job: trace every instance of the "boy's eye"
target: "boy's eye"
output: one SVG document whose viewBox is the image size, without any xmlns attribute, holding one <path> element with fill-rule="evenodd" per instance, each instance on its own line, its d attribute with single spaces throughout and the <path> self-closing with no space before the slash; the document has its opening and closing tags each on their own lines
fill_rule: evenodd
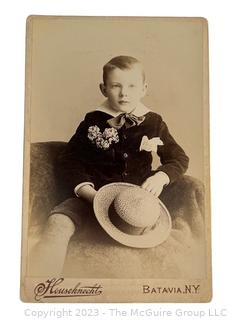
<svg viewBox="0 0 233 320">
<path fill-rule="evenodd" d="M 112 88 L 117 88 L 121 86 L 118 84 L 114 84 L 113 83 Z"/>
<path fill-rule="evenodd" d="M 134 88 L 136 86 L 134 84 L 130 84 L 129 86 L 130 88 Z"/>
</svg>

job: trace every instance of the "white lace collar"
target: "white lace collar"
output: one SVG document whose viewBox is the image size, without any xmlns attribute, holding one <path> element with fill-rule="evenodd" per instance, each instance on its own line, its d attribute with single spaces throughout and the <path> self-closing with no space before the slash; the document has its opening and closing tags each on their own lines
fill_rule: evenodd
<svg viewBox="0 0 233 320">
<path fill-rule="evenodd" d="M 106 100 L 95 110 L 99 111 L 104 112 L 113 116 L 114 117 L 115 117 L 122 113 L 122 111 L 116 111 L 109 106 L 108 100 Z M 140 102 L 136 108 L 133 113 L 136 116 L 142 116 L 151 111 L 151 110 L 142 103 Z"/>
</svg>

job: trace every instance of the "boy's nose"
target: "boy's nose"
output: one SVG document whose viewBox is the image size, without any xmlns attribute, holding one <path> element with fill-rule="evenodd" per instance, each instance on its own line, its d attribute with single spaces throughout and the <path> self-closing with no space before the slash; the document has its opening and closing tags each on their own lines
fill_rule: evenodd
<svg viewBox="0 0 233 320">
<path fill-rule="evenodd" d="M 127 96 L 127 92 L 126 88 L 122 87 L 120 92 L 120 96 Z"/>
</svg>

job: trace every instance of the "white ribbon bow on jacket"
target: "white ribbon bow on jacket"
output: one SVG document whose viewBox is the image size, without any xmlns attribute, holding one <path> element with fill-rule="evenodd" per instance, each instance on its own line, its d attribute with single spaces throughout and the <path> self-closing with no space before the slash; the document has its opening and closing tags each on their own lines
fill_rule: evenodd
<svg viewBox="0 0 233 320">
<path fill-rule="evenodd" d="M 149 140 L 147 136 L 143 136 L 142 141 L 141 139 L 140 149 L 139 149 L 140 151 L 144 150 L 150 152 L 155 151 L 153 152 L 157 153 L 157 149 L 158 145 L 164 145 L 162 140 L 158 137 L 155 137 Z"/>
</svg>

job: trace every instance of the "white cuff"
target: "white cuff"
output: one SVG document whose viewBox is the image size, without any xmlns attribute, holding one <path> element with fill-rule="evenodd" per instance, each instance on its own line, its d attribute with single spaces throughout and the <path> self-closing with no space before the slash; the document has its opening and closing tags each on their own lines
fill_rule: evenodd
<svg viewBox="0 0 233 320">
<path fill-rule="evenodd" d="M 162 174 L 164 177 L 166 181 L 165 182 L 165 186 L 169 184 L 170 183 L 170 179 L 168 175 L 163 171 L 158 171 L 157 174 Z"/>
<path fill-rule="evenodd" d="M 74 192 L 77 197 L 79 197 L 78 191 L 81 187 L 85 185 L 89 185 L 93 187 L 94 189 L 94 184 L 90 182 L 83 182 L 79 184 L 74 188 Z"/>
</svg>

